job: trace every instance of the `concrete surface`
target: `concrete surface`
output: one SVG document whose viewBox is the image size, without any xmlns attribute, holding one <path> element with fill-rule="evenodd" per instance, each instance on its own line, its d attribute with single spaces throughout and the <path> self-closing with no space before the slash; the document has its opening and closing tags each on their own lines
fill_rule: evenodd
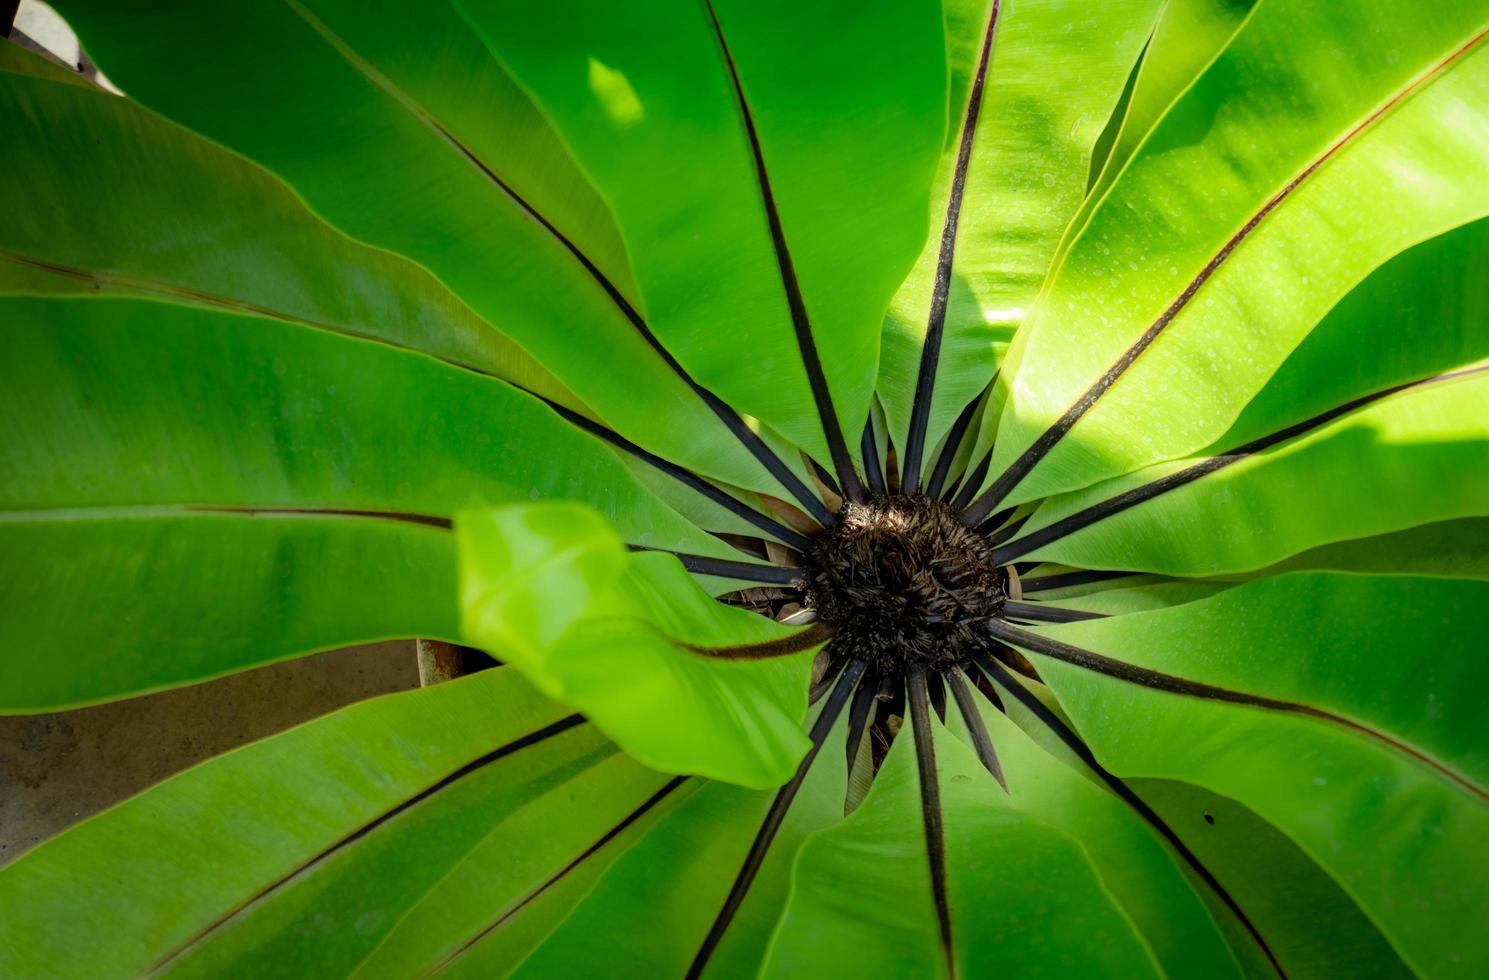
<svg viewBox="0 0 1489 980">
<path fill-rule="evenodd" d="M 22 717 L 0 717 L 0 867 L 63 829 L 187 767 L 249 741 L 265 737 L 360 699 L 419 686 L 413 641 L 396 641 L 323 653 L 260 668 L 202 684 L 115 703 L 57 713 Z"/>
</svg>

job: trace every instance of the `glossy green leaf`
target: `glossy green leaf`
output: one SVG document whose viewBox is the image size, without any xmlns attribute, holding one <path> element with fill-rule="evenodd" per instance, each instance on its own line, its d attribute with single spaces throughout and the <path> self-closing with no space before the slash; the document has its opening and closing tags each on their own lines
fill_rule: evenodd
<svg viewBox="0 0 1489 980">
<path fill-rule="evenodd" d="M 937 172 L 924 247 L 893 301 L 885 321 L 879 391 L 891 424 L 890 432 L 903 457 L 928 325 L 936 315 L 937 278 L 947 229 L 955 232 L 950 266 L 941 289 L 943 333 L 925 443 L 927 451 L 936 444 L 957 415 L 991 380 L 998 360 L 1041 287 L 1061 233 L 1084 196 L 1092 146 L 1113 108 L 1161 5 L 1157 0 L 1120 0 L 1095 7 L 1079 0 L 997 4 L 997 22 L 990 25 L 991 0 L 957 0 L 944 5 L 952 78 L 951 125 Z M 991 25 L 993 33 L 984 68 L 984 46 Z M 975 115 L 968 101 L 974 92 L 980 97 Z"/>
<path fill-rule="evenodd" d="M 1337 542 L 1305 551 L 1256 574 L 1262 575 L 1301 570 L 1333 570 L 1359 572 L 1401 573 L 1422 576 L 1434 575 L 1451 578 L 1489 578 L 1489 518 L 1466 518 L 1419 526 L 1389 534 Z"/>
<path fill-rule="evenodd" d="M 1144 51 L 1125 109 L 1108 151 L 1080 209 L 1067 228 L 1056 258 L 1062 257 L 1076 234 L 1084 227 L 1091 214 L 1142 141 L 1163 116 L 1167 109 L 1223 50 L 1255 6 L 1258 0 L 1168 0 Z"/>
<path fill-rule="evenodd" d="M 1489 358 L 1489 293 L 1483 287 L 1484 270 L 1489 267 L 1489 221 L 1479 220 L 1419 244 L 1384 265 L 1346 296 L 1298 346 L 1210 451 L 1225 451 L 1337 407 L 1352 399 L 1445 372 Z"/>
<path fill-rule="evenodd" d="M 625 5 L 568 2 L 540 7 L 489 0 L 460 0 L 463 11 L 547 114 L 610 203 L 628 247 L 644 304 L 658 334 L 697 377 L 742 410 L 769 423 L 825 462 L 829 456 L 795 326 L 787 291 L 797 287 L 834 412 L 854 454 L 873 389 L 883 311 L 925 238 L 928 189 L 945 128 L 946 48 L 938 6 L 920 2 L 868 6 L 683 0 Z M 776 207 L 791 270 L 783 272 L 768 215 Z M 751 140 L 757 138 L 768 182 L 766 199 Z M 748 114 L 745 124 L 732 71 L 736 72 Z"/>
<path fill-rule="evenodd" d="M 0 514 L 0 645 L 7 651 L 0 677 L 0 714 L 48 711 L 181 685 L 303 654 L 363 642 L 417 636 L 459 638 L 455 544 L 447 531 L 399 522 L 358 517 L 187 513 L 170 508 L 120 508 L 97 511 L 67 510 Z"/>
<path fill-rule="evenodd" d="M 1489 507 L 1489 375 L 1475 374 L 1397 393 L 1274 448 L 1236 459 L 1233 463 L 1100 520 L 1031 552 L 1028 556 L 1093 568 L 1116 568 L 1190 575 L 1215 575 L 1257 569 L 1321 544 L 1400 530 L 1421 524 L 1485 514 Z M 1051 500 L 1021 532 L 1021 537 L 1125 492 L 1206 462 L 1198 459 L 1153 466 L 1129 476 Z"/>
<path fill-rule="evenodd" d="M 212 975 L 262 972 L 267 964 L 341 962 L 391 928 L 406 901 L 420 893 L 501 814 L 595 752 L 596 740 L 559 722 L 567 712 L 530 689 L 514 671 L 496 670 L 440 686 L 372 700 L 204 763 L 86 822 L 25 855 L 0 873 L 0 971 L 9 976 L 137 976 L 156 967 Z"/>
<path fill-rule="evenodd" d="M 478 638 L 506 662 L 515 664 L 551 694 L 559 694 L 559 683 L 551 679 L 553 649 L 561 635 L 590 610 L 599 595 L 611 590 L 629 563 L 625 543 L 597 511 L 578 503 L 552 503 L 509 506 L 490 511 L 468 512 L 461 516 L 458 535 L 462 566 L 463 632 Z"/>
<path fill-rule="evenodd" d="M 622 755 L 614 755 L 553 788 L 500 820 L 487 819 L 488 831 L 460 862 L 449 869 L 401 919 L 351 975 L 363 978 L 403 978 L 434 970 L 452 976 L 505 974 L 556 926 L 617 856 L 634 854 L 659 813 L 692 805 L 691 789 L 672 788 L 672 782 Z"/>
<path fill-rule="evenodd" d="M 1157 581 L 1128 587 L 1115 587 L 1079 596 L 1049 600 L 1042 593 L 1038 597 L 1041 603 L 1108 615 L 1114 615 L 1170 607 L 1210 596 L 1229 587 L 1230 583 L 1202 581 Z"/>
<path fill-rule="evenodd" d="M 253 903 L 172 960 L 166 971 L 170 976 L 208 978 L 272 973 L 291 962 L 308 975 L 347 976 L 371 950 L 404 941 L 392 932 L 450 872 L 484 847 L 492 822 L 510 819 L 537 798 L 563 792 L 570 801 L 582 793 L 588 808 L 598 811 L 625 805 L 632 794 L 646 795 L 661 777 L 641 771 L 591 726 L 579 726 L 462 777 L 347 847 Z M 590 789 L 594 773 L 616 768 L 618 760 L 633 777 L 601 796 Z M 478 905 L 471 911 L 490 914 L 496 905 Z"/>
<path fill-rule="evenodd" d="M 1247 977 L 1273 977 L 1279 974 L 1315 977 L 1399 977 L 1411 975 L 1387 941 L 1340 886 L 1282 833 L 1240 804 L 1193 785 L 1165 780 L 1123 779 L 1133 810 L 1144 807 L 1152 814 L 1144 822 L 1160 821 L 1192 857 L 1182 863 L 1197 894 L 1205 900 Z M 1088 757 L 1076 753 L 1057 727 L 1070 731 L 1071 722 L 1046 686 L 1008 671 L 994 682 L 1008 717 L 1046 752 L 1089 777 L 1100 778 Z M 1036 714 L 1006 686 L 1014 682 L 1046 707 L 1048 716 Z M 1213 881 L 1206 882 L 1197 872 L 1202 867 Z"/>
<path fill-rule="evenodd" d="M 0 677 L 0 711 L 46 710 L 160 689 L 347 642 L 416 635 L 484 645 L 507 665 L 433 689 L 360 705 L 196 768 L 79 826 L 0 873 L 0 976 L 528 976 L 1476 976 L 1484 971 L 1489 778 L 1480 720 L 1489 616 L 1489 341 L 1482 279 L 1489 253 L 1489 0 L 1423 5 L 1225 0 L 959 0 L 870 5 L 690 0 L 538 7 L 494 0 L 287 0 L 283 3 L 58 0 L 126 100 L 0 41 L 0 161 L 0 322 L 0 637 L 14 653 Z M 835 635 L 774 622 L 788 604 L 818 601 L 771 537 L 804 555 L 829 514 L 796 479 L 851 498 L 859 453 L 961 499 L 995 484 L 969 515 L 1018 578 L 989 634 L 1027 653 L 927 677 Z M 708 596 L 746 584 L 761 615 Z M 924 337 L 941 343 L 934 376 L 919 377 Z"/>
<path fill-rule="evenodd" d="M 635 483 L 607 448 L 575 430 L 536 400 L 506 385 L 405 352 L 251 316 L 143 300 L 0 297 L 12 357 L 3 366 L 3 506 L 11 511 L 162 505 L 249 509 L 359 510 L 448 519 L 463 505 L 540 497 L 583 499 L 603 509 L 633 544 L 725 555 L 735 553 L 690 526 Z"/>
<path fill-rule="evenodd" d="M 1265 938 L 1289 976 L 1317 978 L 1407 978 L 1413 974 L 1348 894 L 1284 834 L 1238 803 L 1192 785 L 1166 780 L 1130 779 L 1129 786 L 1168 823 L 1225 886 Z M 1250 960 L 1253 974 L 1261 976 L 1276 975 L 1259 953 Z M 1236 935 L 1233 948 L 1248 951 L 1247 936 Z"/>
<path fill-rule="evenodd" d="M 478 318 L 426 272 L 408 261 L 351 241 L 317 219 L 287 187 L 257 167 L 123 99 L 94 90 L 0 73 L 0 111 L 9 121 L 4 161 L 13 179 L 0 184 L 0 209 L 12 216 L 0 229 L 0 260 L 31 272 L 26 291 L 66 291 L 84 282 L 92 293 L 141 295 L 238 312 L 252 312 L 315 329 L 354 335 L 421 351 L 451 363 L 505 378 L 577 409 L 583 406 L 520 348 Z M 65 206 L 37 207 L 39 200 Z"/>
<path fill-rule="evenodd" d="M 606 873 L 594 890 L 579 903 L 572 914 L 523 964 L 517 975 L 528 977 L 573 976 L 604 962 L 608 973 L 618 976 L 682 976 L 695 964 L 706 937 L 725 911 L 725 902 L 777 800 L 777 794 L 710 782 L 679 805 Z M 798 847 L 808 834 L 841 820 L 847 764 L 841 749 L 846 731 L 846 715 L 839 716 L 782 816 L 780 826 L 766 844 L 757 872 L 751 877 L 737 911 L 725 918 L 721 939 L 702 965 L 702 977 L 752 976 L 763 961 L 768 940 L 789 894 L 791 869 Z"/>
<path fill-rule="evenodd" d="M 691 390 L 663 362 L 618 306 L 627 282 L 603 208 L 534 108 L 446 2 L 429 4 L 415 20 L 385 3 L 377 16 L 365 4 L 325 0 L 268 5 L 246 0 L 201 5 L 180 0 L 162 0 L 152 8 L 153 31 L 138 30 L 140 10 L 103 0 L 72 0 L 59 6 L 79 32 L 90 54 L 135 100 L 265 166 L 288 183 L 315 212 L 349 234 L 424 265 L 485 320 L 520 344 L 612 426 L 670 458 L 739 485 L 780 491 Z"/>
<path fill-rule="evenodd" d="M 1240 969 L 1199 893 L 1205 887 L 1186 880 L 1182 864 L 1136 811 L 1097 782 L 1092 772 L 1053 757 L 985 698 L 975 699 L 1008 785 L 1011 805 L 1058 829 L 1080 843 L 1108 894 L 1131 922 L 1168 976 L 1201 978 L 1238 977 Z M 963 723 L 952 726 L 970 744 Z"/>
<path fill-rule="evenodd" d="M 1338 299 L 1392 254 L 1489 211 L 1482 174 L 1489 151 L 1489 58 L 1482 44 L 1489 6 L 1480 2 L 1403 7 L 1383 0 L 1355 0 L 1324 5 L 1262 4 L 1227 48 L 1146 138 L 1074 244 L 1009 359 L 1016 367 L 991 472 L 1012 503 L 1073 488 L 1197 450 L 1220 436 L 1296 345 Z M 1067 433 L 1049 448 L 1035 439 Z"/>
<path fill-rule="evenodd" d="M 37 654 L 0 682 L 7 708 L 41 708 L 127 695 L 336 645 L 391 636 L 451 636 L 455 620 L 452 547 L 438 526 L 465 505 L 539 496 L 581 498 L 602 506 L 635 543 L 728 555 L 732 550 L 694 528 L 635 483 L 607 448 L 569 427 L 539 402 L 501 383 L 404 351 L 257 317 L 146 300 L 0 297 L 10 358 L 0 361 L 0 531 L 7 538 L 6 558 L 24 584 L 6 593 L 4 622 Z M 351 569 L 366 591 L 337 598 Z M 265 608 L 280 608 L 275 631 L 263 630 Z M 79 602 L 95 603 L 97 617 L 72 615 Z M 231 511 L 239 520 L 209 519 Z"/>
<path fill-rule="evenodd" d="M 1036 973 L 1060 976 L 1151 976 L 1159 973 L 1151 954 L 1104 889 L 1081 847 L 1055 828 L 1014 807 L 971 751 L 936 722 L 932 722 L 945 842 L 945 869 L 955 975 L 971 977 Z M 914 746 L 909 725 L 895 742 L 866 800 L 842 824 L 814 835 L 803 845 L 793 875 L 793 887 L 762 975 L 785 977 L 815 975 L 928 977 L 949 975 L 933 895 Z"/>
<path fill-rule="evenodd" d="M 1170 609 L 1049 628 L 1039 632 L 1083 650 L 1240 695 L 1183 694 L 1085 667 L 1022 643 L 1103 763 L 1119 775 L 1183 780 L 1236 799 L 1285 832 L 1342 884 L 1415 970 L 1427 975 L 1458 975 L 1489 954 L 1479 923 L 1487 910 L 1479 884 L 1486 870 L 1479 843 L 1489 829 L 1489 768 L 1482 753 L 1479 692 L 1488 679 L 1478 643 L 1489 623 L 1489 592 L 1484 582 L 1301 572 L 1246 584 L 1206 600 Z"/>
<path fill-rule="evenodd" d="M 678 641 L 714 648 L 773 642 L 797 632 L 711 600 L 671 556 L 645 552 L 634 556 L 624 579 L 596 607 L 595 612 L 563 637 L 556 657 L 565 660 L 567 669 L 562 695 L 584 709 L 640 762 L 666 771 L 695 773 L 755 787 L 776 786 L 790 776 L 807 745 L 800 729 L 815 646 L 797 654 L 760 660 L 719 660 L 679 649 Z"/>
<path fill-rule="evenodd" d="M 694 582 L 675 557 L 657 553 L 628 553 L 621 539 L 592 509 L 576 504 L 549 504 L 462 514 L 457 526 L 461 563 L 462 632 L 469 640 L 523 671 L 540 690 L 579 709 L 642 763 L 662 771 L 700 774 L 762 789 L 787 780 L 808 746 L 800 729 L 813 655 L 821 640 L 789 656 L 730 656 L 734 651 L 785 640 L 797 632 L 752 613 L 715 602 Z"/>
</svg>

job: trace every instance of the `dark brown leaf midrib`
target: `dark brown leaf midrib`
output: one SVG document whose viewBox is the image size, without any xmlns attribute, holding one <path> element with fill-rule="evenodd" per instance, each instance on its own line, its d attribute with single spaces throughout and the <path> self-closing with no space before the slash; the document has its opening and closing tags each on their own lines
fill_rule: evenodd
<svg viewBox="0 0 1489 980">
<path fill-rule="evenodd" d="M 749 453 L 824 526 L 832 524 L 832 517 L 823 504 L 732 408 L 693 378 L 655 336 L 639 312 L 612 281 L 584 251 L 436 117 L 347 45 L 338 35 L 295 0 L 283 1 L 355 70 L 455 150 L 566 250 L 579 264 L 668 368 L 696 394 Z"/>
<path fill-rule="evenodd" d="M 392 521 L 432 527 L 446 531 L 453 530 L 453 522 L 450 518 L 413 512 L 317 507 L 277 506 L 185 505 L 179 508 L 184 513 L 208 513 L 250 516 L 301 516 L 350 517 Z"/>
<path fill-rule="evenodd" d="M 1418 380 L 1400 384 L 1355 398 L 1304 420 L 1241 445 L 1225 453 L 1214 456 L 1089 506 L 994 549 L 994 562 L 1006 564 L 1038 548 L 1062 539 L 1093 524 L 1243 461 L 1259 453 L 1307 433 L 1360 409 L 1392 396 L 1423 387 L 1489 372 L 1489 363 L 1442 373 Z"/>
<path fill-rule="evenodd" d="M 778 791 L 765 815 L 749 848 L 729 892 L 703 940 L 686 974 L 687 980 L 695 980 L 700 976 L 744 901 L 812 765 L 841 713 L 850 693 L 854 691 L 866 669 L 864 662 L 855 660 L 848 663 L 809 733 L 811 746 L 791 780 Z"/>
<path fill-rule="evenodd" d="M 872 409 L 865 423 L 860 442 L 861 457 L 870 493 L 880 496 L 888 496 L 888 491 L 884 467 L 879 457 L 877 434 Z"/>
<path fill-rule="evenodd" d="M 1338 726 L 1364 736 L 1423 764 L 1462 789 L 1489 803 L 1489 791 L 1422 750 L 1370 725 L 1316 706 L 1223 687 L 1143 667 L 994 620 L 988 630 L 1001 641 L 1082 669 L 1148 688 L 1174 694 L 1291 714 Z"/>
<path fill-rule="evenodd" d="M 919 491 L 920 474 L 944 331 L 960 216 L 996 29 L 998 24 L 1001 0 L 993 0 L 982 41 L 978 63 L 965 112 L 943 225 L 922 352 L 912 406 L 911 420 L 905 448 L 902 487 L 905 494 L 913 494 Z"/>
<path fill-rule="evenodd" d="M 1097 583 L 1110 580 L 1135 576 L 1135 572 L 1100 570 L 1079 570 L 1070 572 L 1057 573 L 1045 576 L 1031 577 L 1022 579 L 1022 591 L 1026 594 Z"/>
<path fill-rule="evenodd" d="M 1232 912 L 1264 953 L 1279 976 L 1286 980 L 1286 973 L 1260 931 L 1221 882 L 1163 819 L 1124 782 L 1100 764 L 1088 746 L 1052 711 L 996 660 L 990 657 L 983 657 L 978 663 L 991 678 L 1028 710 L 1084 763 L 1121 799 L 1170 844 L 1185 862 Z"/>
<path fill-rule="evenodd" d="M 431 976 L 447 967 L 481 942 L 595 854 L 643 817 L 688 780 L 689 776 L 675 776 L 555 873 L 450 953 L 438 962 L 419 974 L 420 978 Z"/>
<path fill-rule="evenodd" d="M 585 722 L 581 715 L 573 714 L 511 741 L 468 762 L 363 824 L 240 902 L 174 948 L 151 966 L 146 975 L 155 975 L 190 950 L 203 942 L 218 929 L 269 895 L 301 875 L 308 872 L 339 851 L 361 839 L 397 816 L 464 778 L 518 751 L 539 743 Z"/>
<path fill-rule="evenodd" d="M 1003 613 L 1006 618 L 1051 623 L 1064 623 L 1107 618 L 1107 614 L 1044 604 L 1010 600 L 1004 603 Z"/>
<path fill-rule="evenodd" d="M 984 766 L 1006 793 L 1008 785 L 994 746 L 970 686 L 965 675 L 960 668 L 954 666 L 945 672 L 945 678 L 972 739 L 974 751 Z"/>
<path fill-rule="evenodd" d="M 309 329 L 360 340 L 401 351 L 422 355 L 443 364 L 484 377 L 510 384 L 514 383 L 488 369 L 380 335 L 295 314 L 279 309 L 179 284 L 67 265 L 8 251 L 0 251 L 0 259 L 80 281 L 158 296 L 192 305 L 197 305 L 260 316 Z M 120 298 L 130 298 L 129 292 L 119 292 Z M 40 298 L 70 298 L 65 294 L 58 297 L 44 296 Z"/>
<path fill-rule="evenodd" d="M 848 500 L 862 503 L 863 491 L 849 453 L 827 381 L 771 185 L 759 137 L 737 68 L 716 12 L 709 0 L 704 1 L 736 96 L 738 108 L 752 154 L 763 205 L 800 355 L 838 480 Z"/>
<path fill-rule="evenodd" d="M 948 896 L 945 854 L 944 822 L 930 713 L 926 673 L 923 667 L 912 667 L 907 677 L 906 696 L 911 717 L 921 799 L 922 819 L 933 898 L 937 916 L 940 942 L 945 958 L 949 980 L 956 980 L 957 975 L 951 913 Z"/>
<path fill-rule="evenodd" d="M 802 569 L 785 566 L 767 565 L 674 551 L 669 549 L 638 545 L 627 545 L 633 551 L 653 551 L 671 554 L 678 558 L 687 570 L 694 573 L 724 578 L 731 578 L 785 586 L 800 586 L 804 579 Z"/>
<path fill-rule="evenodd" d="M 972 399 L 959 414 L 946 434 L 944 443 L 935 463 L 930 480 L 925 489 L 925 496 L 932 498 L 940 498 L 948 476 L 967 431 L 986 390 Z"/>
<path fill-rule="evenodd" d="M 876 693 L 880 679 L 877 672 L 869 672 L 862 678 L 855 693 L 849 710 L 848 729 L 845 745 L 846 761 L 846 773 L 851 774 L 853 770 L 862 738 L 871 719 L 871 710 L 876 704 Z"/>
<path fill-rule="evenodd" d="M 959 510 L 964 510 L 968 505 L 985 478 L 991 464 L 994 449 L 990 447 L 975 466 L 965 474 L 963 481 L 951 500 L 952 506 Z"/>
<path fill-rule="evenodd" d="M 696 655 L 723 660 L 750 660 L 769 659 L 796 654 L 824 644 L 831 638 L 831 630 L 819 620 L 803 630 L 774 639 L 753 643 L 719 647 L 705 646 L 680 642 L 668 637 L 670 643 Z"/>
</svg>

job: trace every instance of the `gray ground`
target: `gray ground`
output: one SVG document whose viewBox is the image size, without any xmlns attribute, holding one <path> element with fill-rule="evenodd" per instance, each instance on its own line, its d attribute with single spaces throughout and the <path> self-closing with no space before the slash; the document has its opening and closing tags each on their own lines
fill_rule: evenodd
<svg viewBox="0 0 1489 980">
<path fill-rule="evenodd" d="M 419 686 L 413 641 L 398 641 L 334 651 L 261 668 L 199 685 L 101 706 L 30 717 L 0 717 L 0 867 L 36 844 L 92 814 L 202 760 L 367 697 Z"/>
</svg>

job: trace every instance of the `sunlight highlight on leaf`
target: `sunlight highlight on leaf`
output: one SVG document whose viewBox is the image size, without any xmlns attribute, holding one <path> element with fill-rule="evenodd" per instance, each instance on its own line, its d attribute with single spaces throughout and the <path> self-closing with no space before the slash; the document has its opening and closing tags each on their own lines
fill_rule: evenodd
<svg viewBox="0 0 1489 980">
<path fill-rule="evenodd" d="M 645 113 L 641 102 L 624 73 L 607 66 L 592 56 L 588 61 L 588 81 L 591 90 L 602 106 L 607 116 L 619 127 L 626 127 L 641 121 Z"/>
</svg>

